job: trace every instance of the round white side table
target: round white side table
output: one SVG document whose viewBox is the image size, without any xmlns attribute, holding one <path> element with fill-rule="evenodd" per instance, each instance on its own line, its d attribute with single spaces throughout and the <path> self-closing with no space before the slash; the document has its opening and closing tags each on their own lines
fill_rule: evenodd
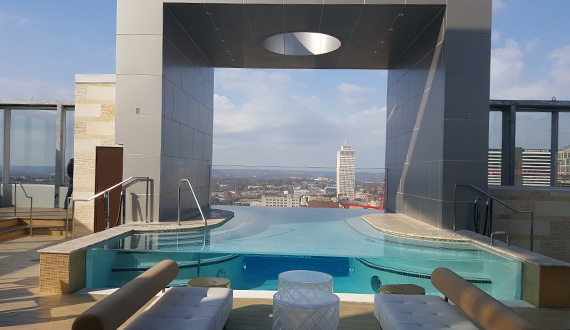
<svg viewBox="0 0 570 330">
<path fill-rule="evenodd" d="M 320 272 L 304 270 L 294 270 L 280 273 L 278 277 L 278 290 L 293 289 L 293 288 L 314 289 L 330 292 L 333 292 L 333 277 L 328 274 Z"/>
<path fill-rule="evenodd" d="M 273 299 L 273 330 L 337 330 L 339 325 L 339 298 L 334 293 L 316 289 L 284 289 L 274 294 Z"/>
</svg>

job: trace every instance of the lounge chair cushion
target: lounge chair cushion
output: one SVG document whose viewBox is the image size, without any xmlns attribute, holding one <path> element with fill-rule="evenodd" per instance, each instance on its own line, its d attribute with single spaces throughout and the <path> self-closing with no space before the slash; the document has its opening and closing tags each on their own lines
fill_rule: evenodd
<svg viewBox="0 0 570 330">
<path fill-rule="evenodd" d="M 502 303 L 467 281 L 449 269 L 445 268 L 437 268 L 432 272 L 431 279 L 432 283 L 436 288 L 470 317 L 487 330 L 533 330 L 539 328 L 520 316 Z"/>
<path fill-rule="evenodd" d="M 147 330 L 190 329 L 220 330 L 224 328 L 225 323 L 228 318 L 233 306 L 233 290 L 225 288 L 178 287 L 173 287 L 125 328 L 125 330 L 136 330 L 143 329 Z"/>
<path fill-rule="evenodd" d="M 376 294 L 374 304 L 374 314 L 383 330 L 416 330 L 421 329 L 478 330 L 478 328 L 439 296 L 425 295 L 406 295 L 384 294 Z"/>
</svg>

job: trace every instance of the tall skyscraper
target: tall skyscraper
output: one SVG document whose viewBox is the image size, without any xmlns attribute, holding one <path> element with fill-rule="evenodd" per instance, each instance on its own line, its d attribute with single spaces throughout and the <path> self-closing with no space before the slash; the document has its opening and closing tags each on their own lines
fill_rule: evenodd
<svg viewBox="0 0 570 330">
<path fill-rule="evenodd" d="M 341 145 L 341 150 L 337 152 L 337 174 L 336 172 L 337 196 L 339 197 L 339 201 L 346 200 L 354 200 L 355 194 L 355 151 L 351 150 L 351 146 Z"/>
</svg>

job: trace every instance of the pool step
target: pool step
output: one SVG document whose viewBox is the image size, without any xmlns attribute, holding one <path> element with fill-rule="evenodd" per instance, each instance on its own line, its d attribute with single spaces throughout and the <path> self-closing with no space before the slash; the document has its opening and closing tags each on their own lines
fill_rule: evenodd
<svg viewBox="0 0 570 330">
<path fill-rule="evenodd" d="M 266 255 L 244 255 L 244 273 L 261 273 L 267 276 L 276 278 L 281 272 L 298 269 L 311 270 L 327 273 L 333 276 L 348 276 L 350 267 L 350 258 L 340 257 L 325 257 L 303 256 L 286 256 L 280 255 L 276 256 Z"/>
<path fill-rule="evenodd" d="M 439 267 L 445 267 L 451 269 L 461 269 L 462 272 L 471 273 L 477 273 L 484 274 L 485 270 L 483 264 L 478 260 L 474 260 L 471 262 L 462 260 L 460 262 L 449 259 L 440 259 L 436 260 L 428 259 L 422 259 L 406 258 L 400 257 L 402 258 L 356 258 L 356 260 L 363 260 L 375 266 L 398 270 L 404 270 L 410 273 L 426 274 L 430 275 L 434 268 L 434 263 Z"/>
<path fill-rule="evenodd" d="M 141 271 L 145 271 L 155 265 L 164 258 L 157 258 L 154 262 L 150 262 L 140 263 L 139 264 L 130 266 L 122 265 L 118 267 L 113 267 L 111 272 L 127 272 L 131 271 L 136 272 Z M 235 258 L 240 255 L 234 254 L 223 254 L 225 255 L 220 255 L 205 257 L 200 258 L 200 265 L 202 266 L 214 264 L 227 261 Z M 190 261 L 176 261 L 178 265 L 179 269 L 193 268 L 198 266 L 198 260 L 192 260 Z"/>
<path fill-rule="evenodd" d="M 5 227 L 0 228 L 0 241 L 3 241 L 8 240 L 22 236 L 26 234 L 26 228 L 29 226 L 25 225 L 16 224 L 11 226 Z"/>
<path fill-rule="evenodd" d="M 127 265 L 123 264 L 119 266 L 114 266 L 110 271 L 108 283 L 108 287 L 118 287 L 123 285 L 134 278 L 158 263 L 160 261 L 165 259 L 155 254 L 155 260 L 137 264 L 135 265 Z M 205 267 L 218 264 L 222 264 L 239 257 L 239 254 L 214 254 L 214 255 L 201 258 L 200 263 L 200 267 Z M 198 268 L 198 260 L 188 261 L 184 261 L 176 260 L 179 267 L 180 271 L 196 269 Z M 178 283 L 172 285 L 178 285 L 183 282 Z"/>
<path fill-rule="evenodd" d="M 28 219 L 14 218 L 0 221 L 0 241 L 7 240 L 26 235 L 29 235 L 30 231 Z M 60 236 L 65 235 L 65 220 L 51 220 L 39 219 L 33 221 L 33 226 L 32 235 L 55 235 Z"/>
<path fill-rule="evenodd" d="M 145 238 L 141 235 L 136 235 L 127 240 L 121 241 L 121 249 L 129 251 L 134 251 L 155 250 L 159 248 L 162 250 L 169 249 L 175 250 L 190 247 L 197 247 L 202 248 L 204 245 L 204 237 L 203 233 L 188 233 L 187 232 L 180 234 L 163 234 L 151 235 L 149 238 Z M 208 247 L 210 242 L 209 235 L 206 238 L 205 246 Z"/>
</svg>

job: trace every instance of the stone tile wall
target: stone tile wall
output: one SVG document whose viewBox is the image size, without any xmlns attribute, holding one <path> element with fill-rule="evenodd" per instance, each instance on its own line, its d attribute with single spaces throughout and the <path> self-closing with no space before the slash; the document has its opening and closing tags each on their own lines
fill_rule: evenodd
<svg viewBox="0 0 570 330">
<path fill-rule="evenodd" d="M 85 266 L 86 250 L 80 250 L 75 252 L 62 254 L 58 253 L 40 253 L 40 292 L 45 293 L 72 293 L 80 289 L 85 287 Z"/>
<path fill-rule="evenodd" d="M 95 158 L 97 146 L 118 146 L 115 142 L 115 75 L 76 75 L 74 154 L 75 161 L 74 166 L 74 184 L 73 199 L 87 199 L 96 194 L 95 189 Z M 74 237 L 80 237 L 94 232 L 94 202 L 76 202 L 74 228 Z"/>
<path fill-rule="evenodd" d="M 489 187 L 489 193 L 518 211 L 534 211 L 534 238 L 533 251 L 566 262 L 570 262 L 570 242 L 568 238 L 570 234 L 570 190 L 557 188 L 505 187 Z M 531 222 L 529 214 L 514 213 L 494 203 L 493 231 L 507 231 L 513 245 L 530 250 L 530 230 Z M 503 236 L 498 239 L 505 240 Z"/>
</svg>

